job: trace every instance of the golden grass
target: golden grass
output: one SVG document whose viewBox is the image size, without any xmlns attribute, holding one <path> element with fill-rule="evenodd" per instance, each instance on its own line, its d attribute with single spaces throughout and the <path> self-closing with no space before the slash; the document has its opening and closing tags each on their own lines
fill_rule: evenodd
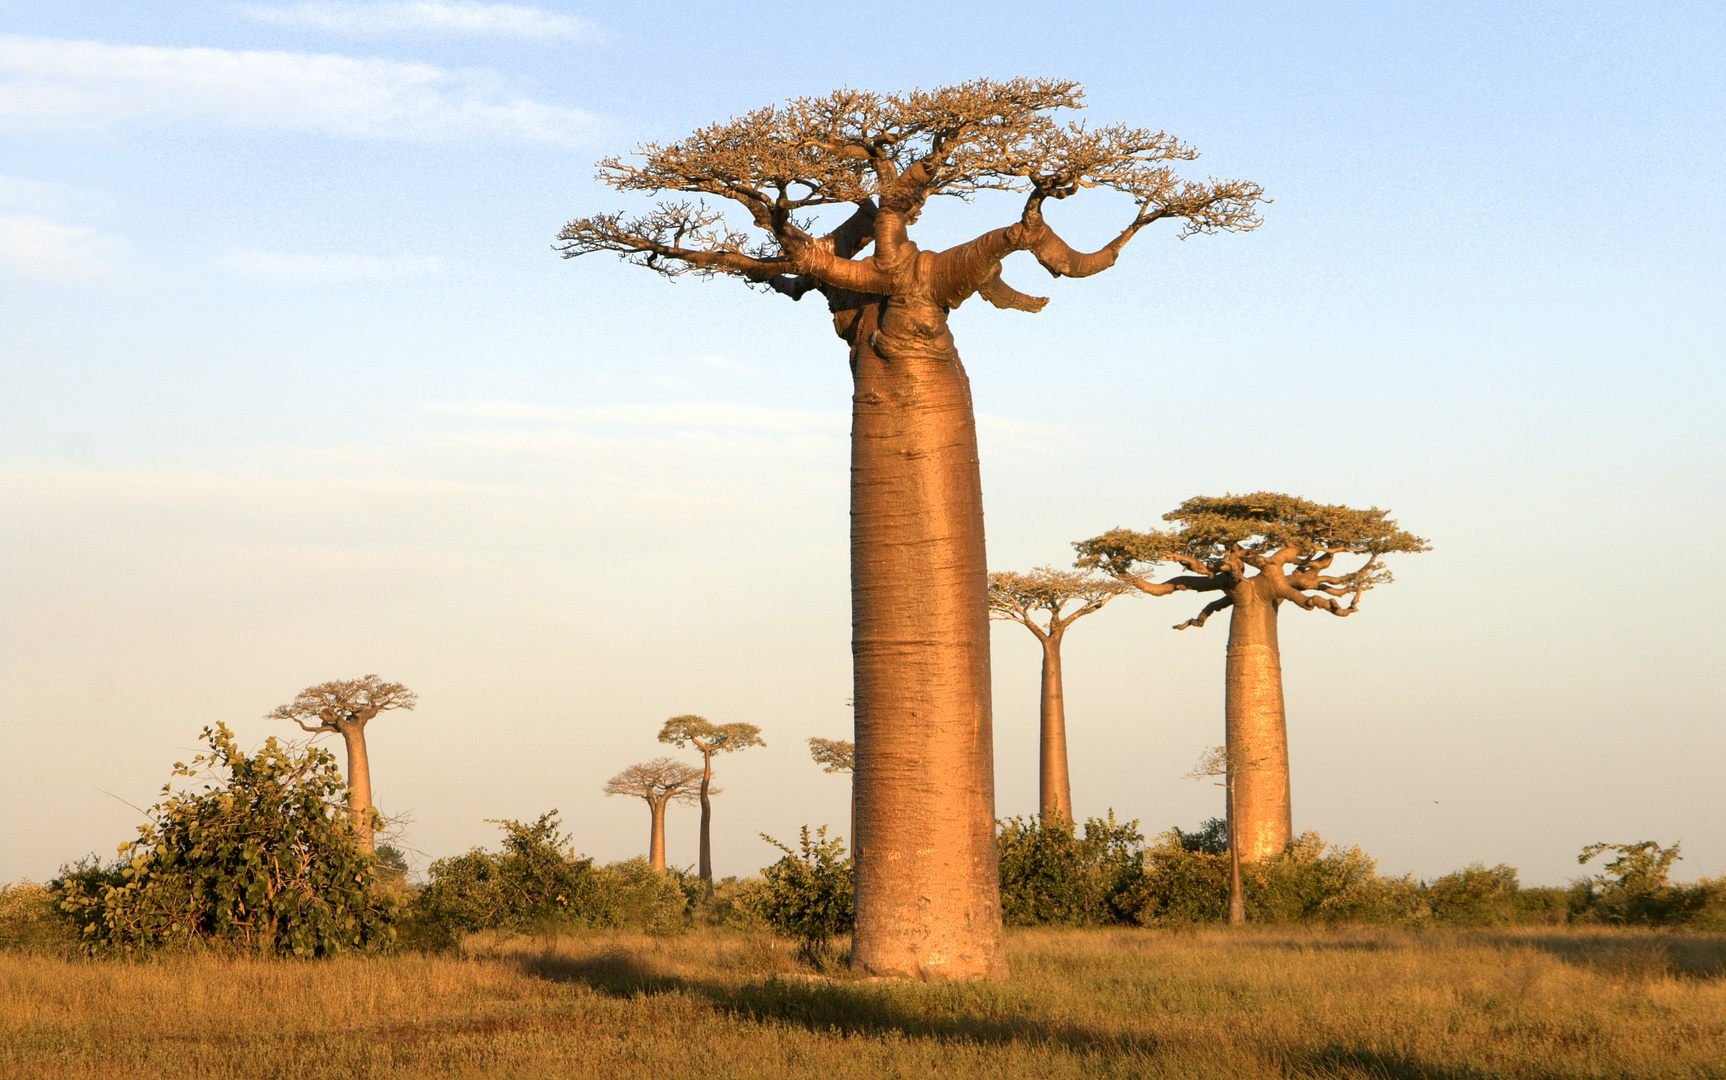
<svg viewBox="0 0 1726 1080">
<path fill-rule="evenodd" d="M 1039 1077 L 1337 1077 L 1469 1080 L 1487 1077 L 1726 1077 L 1726 936 L 1567 929 L 1496 931 L 1253 928 L 1246 931 L 1025 931 L 1009 937 L 1014 978 L 1006 983 L 935 986 L 802 975 L 784 944 L 745 935 L 700 934 L 671 939 L 617 934 L 470 943 L 467 955 L 300 962 L 181 957 L 145 963 L 95 962 L 0 954 L 0 1077 L 384 1078 L 389 1077 Z"/>
</svg>

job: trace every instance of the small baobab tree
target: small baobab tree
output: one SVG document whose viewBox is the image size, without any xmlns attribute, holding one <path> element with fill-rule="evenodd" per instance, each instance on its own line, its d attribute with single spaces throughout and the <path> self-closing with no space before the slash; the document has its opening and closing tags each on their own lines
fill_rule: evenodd
<svg viewBox="0 0 1726 1080">
<path fill-rule="evenodd" d="M 668 719 L 657 736 L 660 742 L 673 744 L 680 748 L 692 747 L 703 755 L 698 795 L 701 810 L 698 871 L 699 877 L 711 892 L 712 874 L 710 832 L 711 810 L 710 796 L 719 792 L 711 787 L 712 759 L 716 753 L 729 753 L 764 744 L 756 725 L 741 723 L 715 725 L 700 716 L 685 714 Z"/>
<path fill-rule="evenodd" d="M 659 871 L 665 870 L 665 812 L 669 802 L 693 803 L 698 799 L 697 790 L 703 779 L 703 771 L 667 756 L 630 766 L 610 779 L 603 790 L 606 795 L 621 795 L 638 797 L 647 802 L 650 810 L 650 838 L 648 858 L 652 869 Z M 712 789 L 707 794 L 717 794 L 719 789 Z"/>
<path fill-rule="evenodd" d="M 1233 827 L 1235 795 L 1238 777 L 1259 767 L 1263 762 L 1243 759 L 1239 754 L 1231 754 L 1225 746 L 1215 746 L 1207 749 L 1187 778 L 1197 780 L 1217 776 L 1224 777 L 1218 785 L 1225 788 L 1225 822 L 1230 869 L 1227 919 L 1230 925 L 1244 925 L 1246 921 L 1238 833 Z"/>
<path fill-rule="evenodd" d="M 349 810 L 357 836 L 368 851 L 375 849 L 370 773 L 364 728 L 380 711 L 414 708 L 418 696 L 402 684 L 383 681 L 374 674 L 357 679 L 326 682 L 302 690 L 292 702 L 276 707 L 265 719 L 293 721 L 303 729 L 316 734 L 335 732 L 343 738 L 346 751 Z"/>
<path fill-rule="evenodd" d="M 1073 822 L 1065 717 L 1061 650 L 1065 632 L 1075 620 L 1098 611 L 1118 595 L 1132 591 L 1132 587 L 1115 579 L 1042 567 L 1029 573 L 993 572 L 988 577 L 991 618 L 1017 622 L 1029 629 L 1039 641 L 1042 651 L 1039 752 L 1039 813 L 1045 825 L 1057 819 Z M 1078 605 L 1063 614 L 1068 604 Z"/>
<path fill-rule="evenodd" d="M 812 759 L 828 773 L 841 773 L 851 777 L 850 822 L 851 833 L 848 838 L 855 859 L 856 842 L 855 837 L 856 818 L 855 763 L 854 743 L 846 740 L 834 740 L 812 737 L 807 740 Z"/>
<path fill-rule="evenodd" d="M 1237 777 L 1230 837 L 1238 835 L 1240 858 L 1255 862 L 1279 853 L 1293 836 L 1286 725 L 1276 619 L 1281 603 L 1346 617 L 1357 611 L 1361 593 L 1392 578 L 1382 559 L 1390 553 L 1428 551 L 1427 541 L 1399 529 L 1383 510 L 1320 504 L 1286 494 L 1264 493 L 1191 498 L 1163 518 L 1177 526 L 1172 530 L 1143 532 L 1118 529 L 1076 544 L 1079 567 L 1099 568 L 1153 596 L 1187 591 L 1223 594 L 1175 629 L 1202 626 L 1213 613 L 1231 610 L 1225 681 L 1226 752 L 1261 764 Z M 1189 572 L 1158 583 L 1141 576 L 1140 569 L 1164 563 L 1177 564 Z M 1364 557 L 1364 563 L 1344 574 L 1326 573 L 1338 555 Z"/>
<path fill-rule="evenodd" d="M 1085 277 L 1108 269 L 1132 237 L 1162 218 L 1182 220 L 1185 234 L 1254 228 L 1262 189 L 1249 181 L 1182 181 L 1173 166 L 1198 154 L 1160 130 L 1061 123 L 1051 114 L 1081 107 L 1082 90 L 1074 81 L 1016 78 L 889 94 L 847 89 L 794 100 L 708 126 L 673 144 L 641 146 L 636 160 L 604 159 L 599 177 L 619 191 L 666 197 L 641 214 L 601 213 L 567 222 L 557 244 L 565 258 L 606 251 L 666 275 L 727 276 L 795 300 L 816 293 L 849 349 L 852 376 L 851 545 L 857 813 L 855 967 L 878 974 L 942 979 L 1005 975 L 994 826 L 987 590 L 980 478 L 971 391 L 948 325 L 949 313 L 975 295 L 1002 309 L 1036 312 L 1047 302 L 1003 282 L 1002 260 L 1026 251 L 1055 277 Z M 934 196 L 969 198 L 982 192 L 1018 192 L 1024 201 L 1003 225 L 943 251 L 923 250 L 910 231 Z M 1054 200 L 1109 189 L 1131 202 L 1122 230 L 1095 252 L 1076 251 L 1043 214 Z M 735 228 L 709 200 L 738 209 L 748 224 Z M 831 207 L 846 217 L 820 223 Z"/>
</svg>

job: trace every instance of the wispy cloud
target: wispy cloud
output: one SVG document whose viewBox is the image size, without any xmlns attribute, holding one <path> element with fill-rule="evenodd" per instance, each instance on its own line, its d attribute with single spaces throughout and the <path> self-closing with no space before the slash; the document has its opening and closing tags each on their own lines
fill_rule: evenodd
<svg viewBox="0 0 1726 1080">
<path fill-rule="evenodd" d="M 479 136 L 573 145 L 593 126 L 597 118 L 583 111 L 511 95 L 495 76 L 469 71 L 451 71 L 426 64 L 328 54 L 128 46 L 0 34 L 0 124 L 16 127 L 102 127 L 128 121 L 186 122 L 428 142 Z"/>
<path fill-rule="evenodd" d="M 0 208 L 58 216 L 106 212 L 113 208 L 114 200 L 104 192 L 60 183 L 0 175 Z"/>
<path fill-rule="evenodd" d="M 351 35 L 377 35 L 418 32 L 500 36 L 540 40 L 579 40 L 593 37 L 593 25 L 583 20 L 526 5 L 433 0 L 364 3 L 325 1 L 278 6 L 248 5 L 240 10 L 259 22 Z"/>
<path fill-rule="evenodd" d="M 48 217 L 32 214 L 0 214 L 0 273 L 10 278 L 68 284 L 79 284 L 116 275 L 123 260 L 126 245 L 119 237 L 88 226 L 69 225 Z"/>
<path fill-rule="evenodd" d="M 315 254 L 274 252 L 258 249 L 232 249 L 222 260 L 224 265 L 244 273 L 287 279 L 320 282 L 344 282 L 435 273 L 443 269 L 443 261 L 437 256 L 401 256 L 388 258 L 344 253 Z"/>
</svg>

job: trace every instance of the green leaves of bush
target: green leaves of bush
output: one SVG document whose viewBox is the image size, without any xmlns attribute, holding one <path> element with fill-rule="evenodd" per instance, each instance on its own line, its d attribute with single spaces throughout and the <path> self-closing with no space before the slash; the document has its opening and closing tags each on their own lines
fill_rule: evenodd
<svg viewBox="0 0 1726 1080">
<path fill-rule="evenodd" d="M 827 839 L 825 826 L 818 827 L 812 839 L 809 827 L 801 828 L 798 852 L 762 833 L 762 838 L 785 853 L 784 857 L 762 871 L 762 881 L 744 896 L 744 907 L 778 933 L 797 940 L 808 957 L 818 961 L 826 957 L 828 941 L 835 935 L 849 933 L 853 924 L 854 878 L 852 863 L 840 839 Z"/>
<path fill-rule="evenodd" d="M 135 841 L 120 847 L 121 863 L 106 869 L 91 861 L 66 869 L 53 884 L 62 910 L 79 925 L 85 950 L 94 953 L 134 953 L 175 946 L 220 944 L 263 952 L 308 957 L 332 955 L 349 949 L 385 949 L 393 943 L 396 900 L 372 878 L 373 857 L 357 844 L 344 799 L 346 785 L 331 755 L 318 748 L 280 743 L 272 736 L 254 756 L 244 753 L 225 724 L 202 732 L 210 751 L 175 767 L 173 775 L 206 780 L 201 790 L 175 793 L 171 782 Z"/>
</svg>

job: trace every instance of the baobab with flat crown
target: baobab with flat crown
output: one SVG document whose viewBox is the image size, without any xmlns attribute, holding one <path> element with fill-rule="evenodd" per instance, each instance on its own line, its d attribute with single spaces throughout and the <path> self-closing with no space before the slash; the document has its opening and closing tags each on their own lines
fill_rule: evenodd
<svg viewBox="0 0 1726 1080">
<path fill-rule="evenodd" d="M 665 868 L 665 812 L 669 801 L 692 803 L 698 800 L 697 790 L 704 781 L 703 771 L 668 757 L 662 757 L 628 767 L 610 779 L 604 787 L 605 795 L 624 795 L 642 798 L 650 808 L 650 838 L 648 856 L 651 869 L 662 872 Z M 718 789 L 706 789 L 703 793 L 707 795 L 718 794 Z"/>
<path fill-rule="evenodd" d="M 641 146 L 637 161 L 603 160 L 599 177 L 620 191 L 673 196 L 634 217 L 608 212 L 569 221 L 558 238 L 565 257 L 607 250 L 662 274 L 728 275 L 795 300 L 818 293 L 849 350 L 852 377 L 851 544 L 857 816 L 854 966 L 866 972 L 936 979 L 1005 975 L 994 836 L 988 610 L 980 482 L 971 394 L 948 324 L 949 312 L 977 294 L 997 307 L 1035 313 L 1047 303 L 1004 284 L 1002 261 L 1025 250 L 1054 276 L 1084 277 L 1107 269 L 1137 232 L 1164 217 L 1184 220 L 1183 234 L 1254 228 L 1262 189 L 1249 181 L 1181 181 L 1170 162 L 1192 160 L 1197 152 L 1161 131 L 1057 122 L 1050 113 L 1082 105 L 1079 84 L 1064 80 L 1019 78 L 892 94 L 846 89 L 772 106 L 697 131 L 678 143 Z M 932 195 L 969 197 L 991 191 L 1023 194 L 1015 220 L 942 252 L 920 249 L 909 234 Z M 1045 205 L 1091 189 L 1113 189 L 1133 203 L 1125 228 L 1095 252 L 1075 251 L 1044 219 Z M 849 217 L 822 236 L 814 221 L 824 207 L 849 208 Z M 709 197 L 740 208 L 755 233 L 733 229 Z"/>
<path fill-rule="evenodd" d="M 1293 835 L 1287 735 L 1277 630 L 1277 612 L 1283 602 L 1344 617 L 1356 613 L 1362 592 L 1393 579 L 1381 560 L 1386 554 L 1428 551 L 1427 541 L 1399 529 L 1385 511 L 1315 503 L 1282 493 L 1193 497 L 1163 518 L 1178 525 L 1173 531 L 1136 532 L 1120 528 L 1076 544 L 1079 567 L 1097 567 L 1153 596 L 1189 591 L 1223 593 L 1175 630 L 1204 625 L 1210 614 L 1231 610 L 1225 677 L 1225 762 L 1252 763 L 1230 772 L 1231 839 L 1240 859 L 1256 862 L 1282 852 Z M 1136 568 L 1173 562 L 1190 572 L 1161 582 L 1149 582 Z M 1338 555 L 1362 555 L 1365 563 L 1346 574 L 1325 574 Z M 1349 596 L 1346 606 L 1334 598 Z"/>
<path fill-rule="evenodd" d="M 1039 815 L 1044 824 L 1073 820 L 1061 649 L 1067 629 L 1080 618 L 1095 612 L 1132 587 L 1118 580 L 1042 567 L 1029 573 L 995 572 L 988 575 L 991 617 L 1020 623 L 1035 635 L 1043 651 L 1039 700 Z M 1078 605 L 1062 615 L 1068 603 Z"/>
<path fill-rule="evenodd" d="M 342 735 L 347 753 L 350 815 L 356 835 L 367 851 L 375 850 L 370 776 L 365 734 L 365 726 L 380 712 L 397 709 L 413 709 L 418 696 L 401 684 L 382 681 L 375 673 L 358 679 L 332 681 L 303 689 L 291 703 L 276 707 L 265 719 L 290 719 L 304 730 L 317 734 L 332 732 Z"/>
</svg>

